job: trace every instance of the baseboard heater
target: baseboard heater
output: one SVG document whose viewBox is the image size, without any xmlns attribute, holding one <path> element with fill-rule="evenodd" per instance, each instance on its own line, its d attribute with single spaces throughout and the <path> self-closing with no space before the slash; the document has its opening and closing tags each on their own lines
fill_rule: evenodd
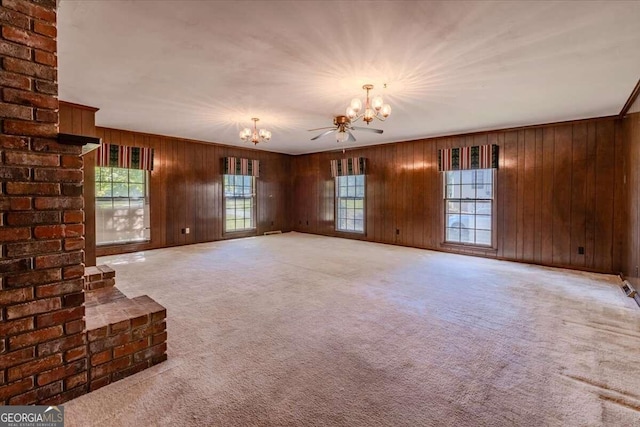
<svg viewBox="0 0 640 427">
<path fill-rule="evenodd" d="M 640 296 L 637 292 L 627 280 L 624 280 L 622 285 L 622 289 L 628 297 L 633 298 L 638 305 L 639 307 L 640 305 Z"/>
<path fill-rule="evenodd" d="M 276 231 L 270 231 L 264 232 L 264 235 L 283 234 L 282 233 L 281 229 Z"/>
</svg>

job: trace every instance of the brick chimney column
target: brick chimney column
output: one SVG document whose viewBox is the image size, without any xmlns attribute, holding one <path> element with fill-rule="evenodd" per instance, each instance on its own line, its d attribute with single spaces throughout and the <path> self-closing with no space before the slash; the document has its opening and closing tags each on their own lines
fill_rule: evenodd
<svg viewBox="0 0 640 427">
<path fill-rule="evenodd" d="M 57 404 L 87 392 L 87 354 L 84 315 L 83 274 L 84 270 L 83 186 L 82 161 L 80 147 L 57 144 L 58 114 L 56 0 L 0 0 L 0 84 L 1 90 L 0 113 L 0 398 L 0 404 Z"/>
</svg>

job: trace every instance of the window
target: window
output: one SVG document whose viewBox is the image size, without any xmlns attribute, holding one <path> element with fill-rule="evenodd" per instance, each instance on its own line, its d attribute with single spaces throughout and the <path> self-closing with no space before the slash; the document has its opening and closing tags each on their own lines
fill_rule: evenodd
<svg viewBox="0 0 640 427">
<path fill-rule="evenodd" d="M 479 170 L 445 171 L 445 216 L 446 220 L 445 231 L 445 241 L 450 242 L 477 245 L 492 246 L 492 238 L 493 169 L 481 169 Z"/>
<path fill-rule="evenodd" d="M 365 175 L 352 175 L 350 176 L 340 176 L 336 177 L 336 196 L 337 202 L 336 229 L 342 231 L 364 233 Z"/>
<path fill-rule="evenodd" d="M 106 167 L 96 167 L 95 171 L 96 183 L 96 243 L 100 245 L 146 241 L 150 240 L 150 223 L 148 189 L 148 171 L 144 170 Z"/>
<path fill-rule="evenodd" d="M 225 232 L 229 232 L 250 230 L 256 228 L 254 219 L 255 213 L 255 177 L 246 175 L 224 175 L 224 193 L 225 215 Z"/>
</svg>

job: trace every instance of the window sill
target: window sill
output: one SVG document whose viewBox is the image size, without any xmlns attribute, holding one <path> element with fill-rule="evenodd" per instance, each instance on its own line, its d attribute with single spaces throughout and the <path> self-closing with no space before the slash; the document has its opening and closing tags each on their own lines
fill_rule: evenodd
<svg viewBox="0 0 640 427">
<path fill-rule="evenodd" d="M 366 233 L 363 231 L 357 231 L 345 230 L 335 229 L 335 232 L 340 233 L 348 234 L 351 235 L 355 235 L 366 236 Z"/>
<path fill-rule="evenodd" d="M 257 228 L 252 228 L 254 229 L 239 230 L 235 231 L 224 231 L 223 234 L 223 238 L 236 238 L 245 237 L 256 236 L 257 234 Z"/>
<path fill-rule="evenodd" d="M 498 251 L 497 247 L 479 245 L 458 243 L 448 242 L 441 242 L 440 245 L 441 248 L 445 248 L 459 250 L 466 250 L 487 253 L 497 253 Z"/>
<path fill-rule="evenodd" d="M 95 244 L 97 248 L 102 248 L 120 246 L 130 245 L 141 244 L 146 244 L 151 242 L 151 239 L 147 239 L 143 240 L 126 241 L 116 242 L 112 242 Z"/>
</svg>

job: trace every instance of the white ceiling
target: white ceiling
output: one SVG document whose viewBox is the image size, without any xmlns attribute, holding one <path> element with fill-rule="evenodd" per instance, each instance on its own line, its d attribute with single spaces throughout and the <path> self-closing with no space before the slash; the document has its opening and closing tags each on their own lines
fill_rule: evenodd
<svg viewBox="0 0 640 427">
<path fill-rule="evenodd" d="M 238 131 L 251 124 L 250 117 L 259 117 L 262 126 L 272 131 L 272 140 L 256 148 L 279 152 L 297 154 L 474 131 L 618 114 L 640 76 L 640 2 L 486 2 L 244 1 L 59 1 L 58 32 L 60 100 L 99 107 L 95 122 L 101 126 L 168 135 L 240 146 L 251 146 L 239 140 Z M 371 124 L 384 130 L 384 135 L 356 132 L 357 143 L 338 144 L 332 136 L 310 141 L 317 133 L 306 130 L 331 125 L 332 116 L 343 113 L 351 98 L 364 95 L 363 83 L 374 83 L 374 94 L 382 94 L 394 110 L 388 121 Z"/>
</svg>

